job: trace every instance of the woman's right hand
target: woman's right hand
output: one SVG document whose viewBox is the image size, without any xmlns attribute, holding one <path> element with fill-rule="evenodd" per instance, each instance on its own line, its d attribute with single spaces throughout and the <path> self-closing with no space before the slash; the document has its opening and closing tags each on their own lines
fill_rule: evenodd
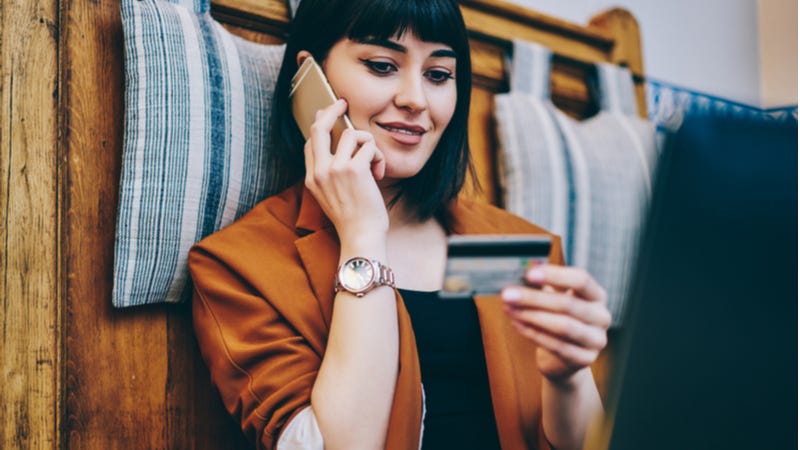
<svg viewBox="0 0 800 450">
<path fill-rule="evenodd" d="M 383 178 L 385 171 L 385 163 L 383 155 L 376 146 L 374 138 L 369 132 L 350 129 L 344 131 L 334 152 L 331 143 L 331 131 L 336 120 L 347 111 L 347 102 L 340 98 L 335 104 L 317 112 L 316 119 L 311 126 L 310 136 L 304 147 L 306 171 L 305 184 L 335 227 L 342 242 L 350 242 L 372 236 L 385 239 L 389 224 L 386 206 L 376 181 Z"/>
</svg>

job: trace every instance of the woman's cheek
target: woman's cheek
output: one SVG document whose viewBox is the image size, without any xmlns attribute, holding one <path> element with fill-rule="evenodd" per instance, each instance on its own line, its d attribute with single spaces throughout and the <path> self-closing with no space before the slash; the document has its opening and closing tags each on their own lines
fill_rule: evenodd
<svg viewBox="0 0 800 450">
<path fill-rule="evenodd" d="M 452 118 L 455 111 L 456 104 L 455 97 L 455 91 L 452 95 L 442 94 L 435 96 L 431 98 L 431 106 L 434 118 L 439 124 L 440 126 L 448 124 Z"/>
</svg>

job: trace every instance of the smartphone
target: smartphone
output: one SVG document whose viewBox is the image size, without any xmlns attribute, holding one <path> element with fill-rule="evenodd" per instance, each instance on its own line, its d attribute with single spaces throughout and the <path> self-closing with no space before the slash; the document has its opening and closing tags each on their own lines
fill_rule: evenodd
<svg viewBox="0 0 800 450">
<path fill-rule="evenodd" d="M 445 275 L 442 288 L 439 292 L 440 297 L 449 299 L 470 298 L 474 295 L 497 294 L 507 286 L 524 284 L 524 276 L 527 269 L 532 266 L 546 262 L 550 255 L 551 239 L 549 235 L 539 234 L 528 234 L 524 235 L 456 235 L 448 238 L 448 251 Z"/>
<path fill-rule="evenodd" d="M 310 55 L 302 63 L 291 82 L 290 98 L 292 103 L 292 111 L 299 128 L 305 139 L 309 138 L 311 124 L 315 121 L 316 112 L 329 106 L 335 102 L 337 98 L 322 69 Z M 343 115 L 335 123 L 332 130 L 332 147 L 334 150 L 344 129 L 354 128 L 347 115 Z"/>
</svg>

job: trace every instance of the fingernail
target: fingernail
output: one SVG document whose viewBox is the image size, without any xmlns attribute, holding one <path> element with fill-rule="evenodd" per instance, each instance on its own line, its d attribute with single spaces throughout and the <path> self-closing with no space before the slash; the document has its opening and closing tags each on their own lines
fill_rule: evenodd
<svg viewBox="0 0 800 450">
<path fill-rule="evenodd" d="M 545 277 L 544 273 L 541 269 L 537 268 L 533 268 L 528 270 L 526 274 L 526 279 L 531 282 L 539 282 L 544 281 Z"/>
<path fill-rule="evenodd" d="M 507 288 L 502 291 L 501 296 L 502 300 L 509 303 L 516 303 L 522 299 L 522 293 L 519 289 L 515 288 Z"/>
</svg>

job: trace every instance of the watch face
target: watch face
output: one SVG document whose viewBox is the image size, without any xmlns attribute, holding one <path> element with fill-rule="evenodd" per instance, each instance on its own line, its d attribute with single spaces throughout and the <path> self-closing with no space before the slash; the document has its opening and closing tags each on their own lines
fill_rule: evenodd
<svg viewBox="0 0 800 450">
<path fill-rule="evenodd" d="M 341 284 L 347 289 L 353 291 L 359 291 L 367 288 L 371 283 L 374 277 L 374 270 L 372 265 L 367 259 L 361 258 L 355 258 L 350 260 L 341 268 L 340 277 Z"/>
</svg>

